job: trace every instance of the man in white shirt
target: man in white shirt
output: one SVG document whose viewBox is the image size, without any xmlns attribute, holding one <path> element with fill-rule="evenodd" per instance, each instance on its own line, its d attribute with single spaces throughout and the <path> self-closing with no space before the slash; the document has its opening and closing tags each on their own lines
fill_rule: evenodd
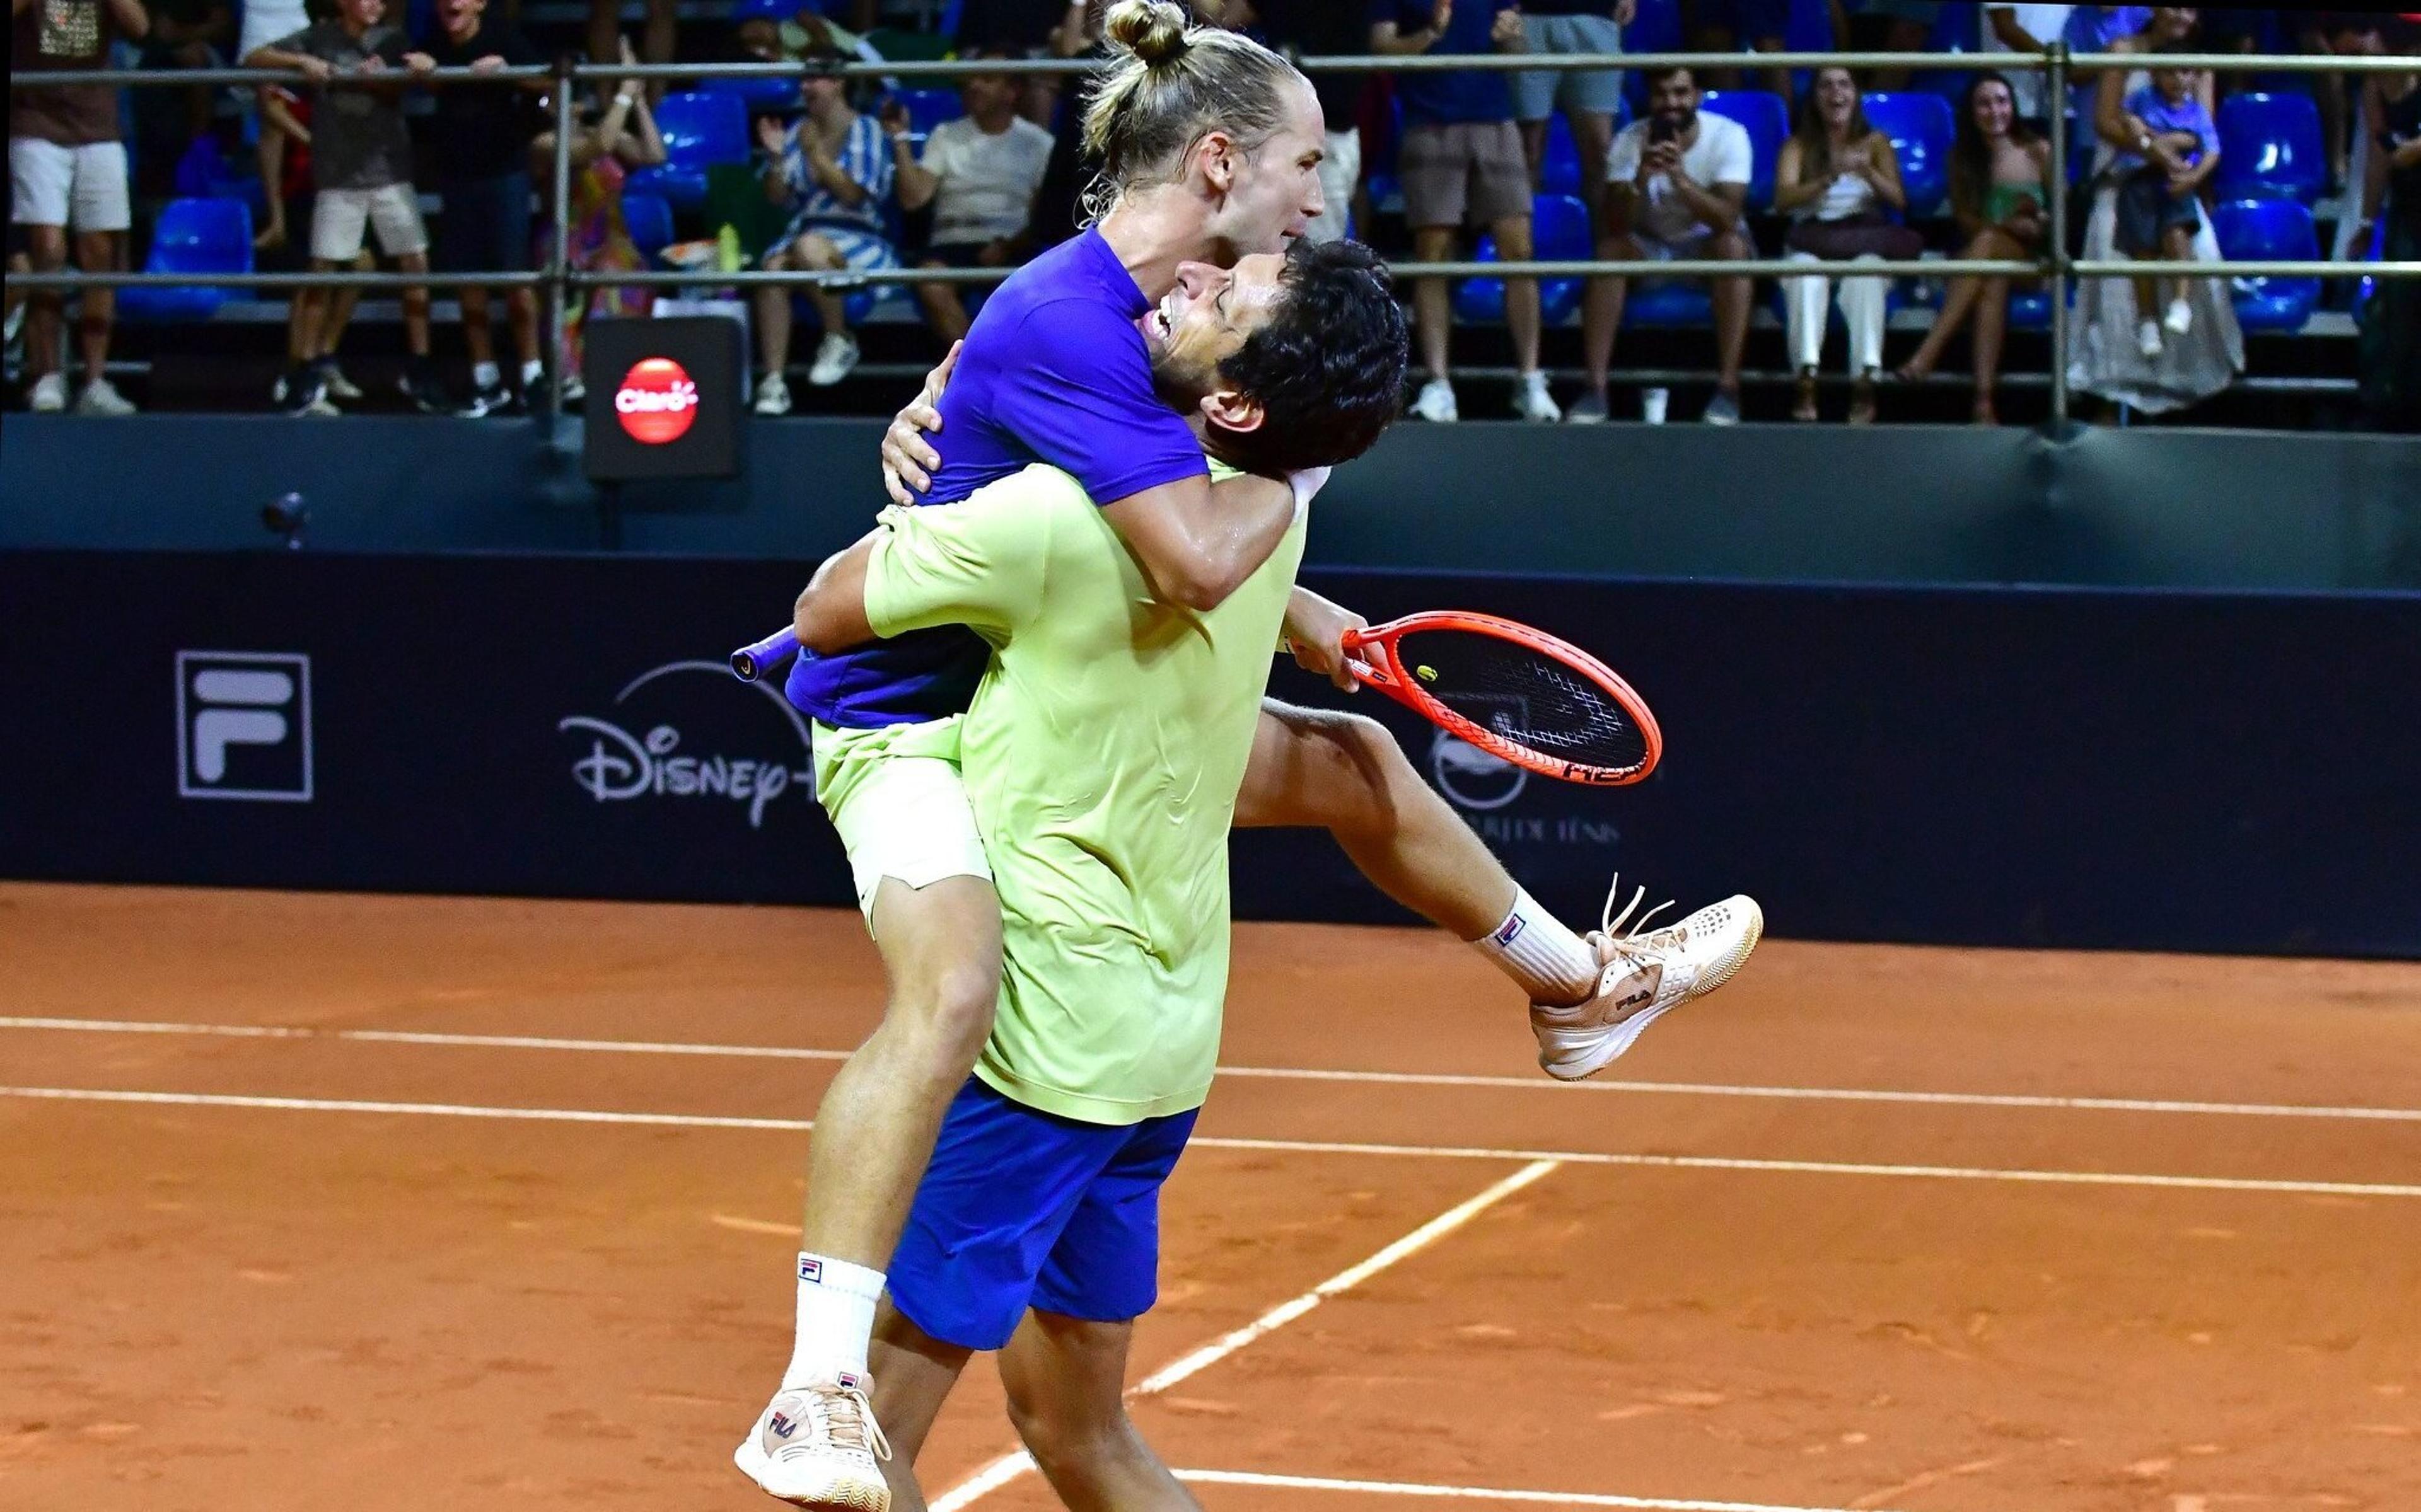
<svg viewBox="0 0 2421 1512">
<path fill-rule="evenodd" d="M 937 125 L 927 141 L 920 160 L 914 148 L 904 110 L 894 103 L 882 115 L 895 157 L 897 193 L 902 210 L 912 213 L 930 204 L 935 217 L 929 243 L 917 266 L 937 268 L 1009 267 L 1023 260 L 1034 195 L 1043 177 L 1054 148 L 1052 132 L 1017 114 L 1021 92 L 1016 81 L 1005 74 L 976 74 L 965 77 L 961 90 L 967 116 Z M 931 283 L 915 286 L 929 326 L 946 347 L 964 335 L 971 321 L 956 284 Z M 1007 55 L 1000 49 L 984 49 L 978 55 L 994 59 Z"/>
<path fill-rule="evenodd" d="M 2075 5 L 2071 4 L 1987 5 L 1983 15 L 1982 50 L 1989 54 L 2043 54 L 2061 38 Z M 2044 102 L 2047 77 L 2039 69 L 2013 67 L 2002 70 L 2009 83 L 2016 115 L 2025 121 L 2038 124 L 2048 119 Z"/>
<path fill-rule="evenodd" d="M 1648 70 L 1650 115 L 1617 134 L 1608 161 L 1608 180 L 1598 256 L 1607 260 L 1746 259 L 1755 254 L 1742 217 L 1755 162 L 1746 129 L 1726 117 L 1699 112 L 1701 94 L 1690 69 Z M 1584 339 L 1590 391 L 1574 403 L 1567 417 L 1581 424 L 1605 420 L 1607 375 L 1629 282 L 1622 275 L 1591 279 L 1584 311 Z M 1741 369 L 1750 312 L 1751 279 L 1726 276 L 1710 279 L 1720 364 L 1718 387 L 1703 416 L 1710 425 L 1737 424 Z"/>
</svg>

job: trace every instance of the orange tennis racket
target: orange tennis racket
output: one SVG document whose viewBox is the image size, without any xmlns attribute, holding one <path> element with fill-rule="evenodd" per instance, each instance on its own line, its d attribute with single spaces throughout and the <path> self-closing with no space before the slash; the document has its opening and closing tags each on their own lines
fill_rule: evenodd
<svg viewBox="0 0 2421 1512">
<path fill-rule="evenodd" d="M 1510 620 L 1475 613 L 1446 611 L 1414 614 L 1347 636 L 1348 668 L 1356 678 L 1482 751 L 1544 776 L 1592 786 L 1622 786 L 1644 780 L 1662 756 L 1662 732 L 1643 699 L 1604 662 L 1560 639 Z"/>
</svg>

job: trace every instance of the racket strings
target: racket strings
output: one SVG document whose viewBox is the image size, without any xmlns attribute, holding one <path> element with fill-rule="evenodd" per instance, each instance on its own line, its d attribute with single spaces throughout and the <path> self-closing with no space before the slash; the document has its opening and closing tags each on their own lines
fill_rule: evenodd
<svg viewBox="0 0 2421 1512">
<path fill-rule="evenodd" d="M 1449 630 L 1406 633 L 1398 644 L 1398 655 L 1430 694 L 1483 728 L 1543 755 L 1617 771 L 1636 767 L 1647 759 L 1649 745 L 1644 730 L 1607 689 L 1550 655 L 1495 636 Z"/>
</svg>

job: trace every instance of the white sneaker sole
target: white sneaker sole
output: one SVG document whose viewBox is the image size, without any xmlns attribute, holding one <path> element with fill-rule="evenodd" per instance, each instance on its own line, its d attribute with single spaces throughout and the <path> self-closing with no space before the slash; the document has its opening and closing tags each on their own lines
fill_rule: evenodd
<svg viewBox="0 0 2421 1512">
<path fill-rule="evenodd" d="M 1749 918 L 1741 942 L 1708 969 L 1684 995 L 1667 1003 L 1656 1005 L 1612 1028 L 1602 1039 L 1570 1056 L 1542 1063 L 1542 1069 L 1557 1080 L 1577 1081 L 1588 1078 L 1625 1053 L 1656 1020 L 1689 1002 L 1715 991 L 1736 975 L 1762 938 L 1762 912 L 1753 899 L 1742 898 Z"/>
<path fill-rule="evenodd" d="M 774 1484 L 781 1478 L 784 1467 L 777 1466 L 761 1451 L 756 1431 L 734 1449 L 733 1459 L 737 1468 L 768 1494 L 783 1502 L 817 1512 L 889 1512 L 891 1498 L 888 1487 L 878 1477 L 869 1484 L 863 1475 L 843 1472 L 828 1473 L 812 1482 Z"/>
</svg>

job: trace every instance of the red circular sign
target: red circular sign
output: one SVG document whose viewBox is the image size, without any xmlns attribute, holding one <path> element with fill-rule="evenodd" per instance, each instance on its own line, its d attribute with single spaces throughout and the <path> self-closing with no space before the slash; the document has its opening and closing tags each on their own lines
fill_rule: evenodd
<svg viewBox="0 0 2421 1512">
<path fill-rule="evenodd" d="M 693 426 L 699 401 L 696 386 L 679 364 L 667 358 L 648 358 L 634 365 L 624 377 L 613 399 L 619 425 L 635 440 L 646 444 L 665 444 L 678 439 Z"/>
</svg>

